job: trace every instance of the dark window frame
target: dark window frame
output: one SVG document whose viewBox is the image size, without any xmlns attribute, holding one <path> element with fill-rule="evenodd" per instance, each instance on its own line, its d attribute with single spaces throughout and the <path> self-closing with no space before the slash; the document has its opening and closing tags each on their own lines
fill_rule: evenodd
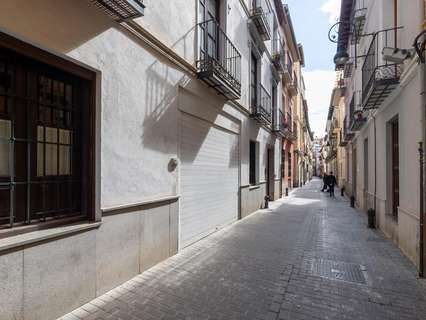
<svg viewBox="0 0 426 320">
<path fill-rule="evenodd" d="M 85 220 L 94 221 L 100 220 L 100 216 L 96 215 L 96 97 L 96 73 L 69 60 L 53 54 L 2 32 L 0 32 L 0 48 L 5 52 L 10 52 L 12 57 L 15 55 L 27 60 L 47 72 L 54 70 L 58 71 L 58 74 L 67 74 L 73 77 L 81 79 L 85 83 L 84 88 L 83 99 L 87 108 L 83 111 L 84 115 L 82 123 L 84 139 L 82 139 L 82 181 L 80 197 L 82 204 L 82 212 L 81 219 Z M 13 228 L 4 229 L 5 226 L 2 221 L 0 232 L 0 238 L 10 236 L 24 232 L 29 232 L 43 228 L 43 224 L 47 227 L 50 223 L 34 221 L 34 224 L 27 226 L 22 223 L 13 225 Z M 70 223 L 68 217 L 62 221 Z M 63 219 L 60 219 L 53 224 L 56 225 Z"/>
<path fill-rule="evenodd" d="M 258 159 L 257 154 L 258 148 L 258 144 L 255 140 L 250 140 L 249 145 L 249 184 L 252 185 L 257 185 L 257 169 Z"/>
<path fill-rule="evenodd" d="M 258 68 L 259 60 L 253 52 L 251 52 L 250 73 L 250 104 L 252 108 L 257 108 L 258 100 L 258 90 L 259 76 L 259 72 Z"/>
<path fill-rule="evenodd" d="M 399 150 L 400 152 L 399 143 L 399 120 L 400 119 L 396 118 L 390 122 L 390 130 L 391 164 L 391 198 L 392 203 L 391 205 L 392 215 L 397 221 L 398 217 L 398 210 L 400 199 L 399 186 L 400 188 L 399 173 L 400 175 Z"/>
</svg>

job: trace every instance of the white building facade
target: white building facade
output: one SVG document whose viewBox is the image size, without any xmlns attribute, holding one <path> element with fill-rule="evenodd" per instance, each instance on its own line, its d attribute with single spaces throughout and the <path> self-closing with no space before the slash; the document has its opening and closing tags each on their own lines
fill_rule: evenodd
<svg viewBox="0 0 426 320">
<path fill-rule="evenodd" d="M 346 146 L 345 158 L 347 163 L 342 180 L 346 182 L 346 192 L 355 198 L 357 206 L 366 210 L 373 209 L 376 214 L 376 224 L 387 236 L 393 240 L 414 264 L 420 267 L 420 261 L 424 255 L 421 250 L 420 207 L 421 196 L 420 189 L 419 142 L 424 140 L 423 130 L 424 124 L 424 106 L 422 95 L 424 83 L 422 79 L 423 67 L 414 51 L 401 58 L 392 55 L 394 48 L 412 50 L 415 37 L 423 30 L 425 6 L 424 1 L 405 1 L 367 0 L 348 1 L 344 0 L 342 6 L 341 21 L 350 21 L 348 25 L 357 30 L 357 38 L 354 33 L 344 32 L 339 33 L 339 49 L 347 49 L 351 57 L 350 61 L 340 68 L 345 72 L 346 90 L 344 94 L 346 115 L 343 142 Z M 358 58 L 355 62 L 355 45 L 356 41 Z"/>
<path fill-rule="evenodd" d="M 0 272 L 8 279 L 0 288 L 0 319 L 54 319 L 93 299 L 224 226 L 245 217 L 265 205 L 265 196 L 272 200 L 282 196 L 281 156 L 283 132 L 278 110 L 282 110 L 282 77 L 286 44 L 282 21 L 285 13 L 281 1 L 217 0 L 148 0 L 68 1 L 39 0 L 36 4 L 21 0 L 5 0 L 0 3 L 0 200 Z"/>
</svg>

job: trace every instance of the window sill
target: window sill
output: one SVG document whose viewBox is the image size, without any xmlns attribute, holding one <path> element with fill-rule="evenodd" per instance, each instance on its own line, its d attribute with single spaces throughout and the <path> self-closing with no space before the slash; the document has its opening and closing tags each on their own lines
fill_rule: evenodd
<svg viewBox="0 0 426 320">
<path fill-rule="evenodd" d="M 0 252 L 18 248 L 23 246 L 35 244 L 43 241 L 56 239 L 61 237 L 68 236 L 78 233 L 98 228 L 101 224 L 101 222 L 90 223 L 86 221 L 71 225 L 62 226 L 30 232 L 9 237 L 8 238 L 0 239 Z"/>
</svg>

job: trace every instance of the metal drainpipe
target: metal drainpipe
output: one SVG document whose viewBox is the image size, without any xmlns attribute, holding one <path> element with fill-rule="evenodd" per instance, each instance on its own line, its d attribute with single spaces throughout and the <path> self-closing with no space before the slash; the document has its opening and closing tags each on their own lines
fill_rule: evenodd
<svg viewBox="0 0 426 320">
<path fill-rule="evenodd" d="M 374 136 L 374 173 L 375 171 L 374 178 L 374 202 L 373 207 L 376 215 L 376 219 L 377 220 L 376 205 L 377 203 L 377 143 L 376 118 L 374 114 L 373 116 Z M 376 220 L 376 226 L 377 225 L 377 221 Z"/>
<path fill-rule="evenodd" d="M 423 200 L 425 196 L 424 191 L 425 191 L 423 186 L 424 180 L 424 176 L 421 176 L 420 179 L 421 186 L 420 187 L 420 211 L 419 215 L 420 221 L 419 247 L 419 276 L 424 277 L 424 239 L 424 202 Z M 421 92 L 422 108 L 421 107 L 422 115 L 423 135 L 422 139 L 423 141 L 421 149 L 426 145 L 426 125 L 425 121 L 426 115 L 426 64 L 423 62 L 423 69 L 420 73 L 421 81 L 421 85 L 423 92 Z M 426 0 L 423 3 L 424 21 L 422 27 L 423 31 L 426 27 Z M 421 163 L 421 173 L 424 173 L 424 167 L 425 163 Z M 423 150 L 418 150 L 422 153 L 420 156 L 420 160 L 423 162 Z"/>
</svg>

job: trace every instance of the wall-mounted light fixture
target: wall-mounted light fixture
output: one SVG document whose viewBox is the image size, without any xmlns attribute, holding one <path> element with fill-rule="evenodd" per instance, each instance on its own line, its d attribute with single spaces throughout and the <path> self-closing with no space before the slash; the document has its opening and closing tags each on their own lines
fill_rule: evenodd
<svg viewBox="0 0 426 320">
<path fill-rule="evenodd" d="M 354 64 L 357 69 L 357 62 L 358 58 L 366 57 L 363 55 L 357 55 L 357 45 L 358 41 L 361 37 L 370 36 L 374 35 L 374 33 L 364 34 L 358 34 L 356 31 L 356 26 L 353 22 L 349 21 L 343 21 L 335 23 L 329 30 L 328 35 L 329 40 L 334 43 L 338 44 L 338 49 L 336 54 L 334 57 L 334 61 L 337 70 L 342 70 L 350 59 L 346 46 L 341 45 L 340 35 L 344 31 L 348 36 L 352 36 L 354 39 Z"/>
</svg>

